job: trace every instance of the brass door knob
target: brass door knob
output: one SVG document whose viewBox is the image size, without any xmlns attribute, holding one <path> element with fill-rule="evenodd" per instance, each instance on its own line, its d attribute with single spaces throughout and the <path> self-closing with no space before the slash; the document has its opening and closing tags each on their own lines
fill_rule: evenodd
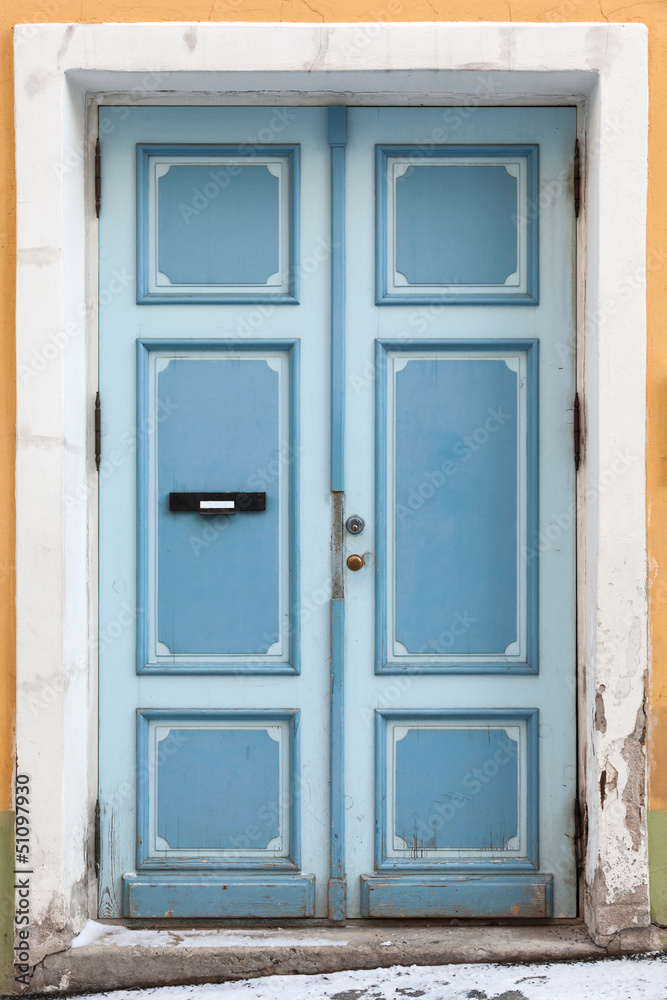
<svg viewBox="0 0 667 1000">
<path fill-rule="evenodd" d="M 364 564 L 362 556 L 355 554 L 351 554 L 347 559 L 347 565 L 349 569 L 353 571 L 357 571 L 361 569 Z"/>
</svg>

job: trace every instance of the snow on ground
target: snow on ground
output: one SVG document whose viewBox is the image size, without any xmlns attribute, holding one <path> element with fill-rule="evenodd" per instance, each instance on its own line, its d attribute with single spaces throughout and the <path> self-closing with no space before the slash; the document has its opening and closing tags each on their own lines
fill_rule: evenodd
<svg viewBox="0 0 667 1000">
<path fill-rule="evenodd" d="M 211 985 L 170 987 L 89 995 L 78 1000 L 99 1000 L 102 996 L 115 1000 L 260 1000 L 557 1000 L 667 1000 L 667 955 L 661 955 L 546 965 L 459 965 L 428 967 L 395 967 L 387 969 L 342 972 L 318 975 L 277 976 Z"/>
<path fill-rule="evenodd" d="M 242 947 L 260 947 L 264 945 L 274 947 L 302 946 L 307 947 L 339 947 L 348 945 L 348 940 L 313 936 L 297 936 L 268 930 L 251 930 L 240 932 L 225 930 L 137 930 L 118 925 L 109 925 L 89 920 L 78 936 L 73 939 L 71 947 L 78 948 L 90 945 L 117 946 L 154 948 L 167 947 L 189 948 Z"/>
</svg>

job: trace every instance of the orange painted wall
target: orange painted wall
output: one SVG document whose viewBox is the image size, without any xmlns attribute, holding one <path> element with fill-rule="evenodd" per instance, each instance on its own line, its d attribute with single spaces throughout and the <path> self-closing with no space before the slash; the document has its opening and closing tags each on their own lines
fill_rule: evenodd
<svg viewBox="0 0 667 1000">
<path fill-rule="evenodd" d="M 385 0 L 378 5 L 365 0 L 193 0 L 166 5 L 160 0 L 4 0 L 0 15 L 0 503 L 3 514 L 0 525 L 0 810 L 10 808 L 10 780 L 12 772 L 14 659 L 13 533 L 14 529 L 13 497 L 15 380 L 14 374 L 14 203 L 13 96 L 12 25 L 25 22 L 248 21 L 342 22 L 347 21 L 522 21 L 545 22 L 584 21 L 642 22 L 649 26 L 650 92 L 651 109 L 648 250 L 667 250 L 667 0 L 651 0 L 619 6 L 612 0 L 565 0 L 554 5 L 551 0 Z M 648 522 L 651 571 L 653 670 L 650 697 L 649 751 L 652 761 L 650 805 L 653 810 L 667 810 L 667 320 L 667 270 L 663 264 L 648 275 L 648 393 L 650 418 L 648 425 Z"/>
</svg>

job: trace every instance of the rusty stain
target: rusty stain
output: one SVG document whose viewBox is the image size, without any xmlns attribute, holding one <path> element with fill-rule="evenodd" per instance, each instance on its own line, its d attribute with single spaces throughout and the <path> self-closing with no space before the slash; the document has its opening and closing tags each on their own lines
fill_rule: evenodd
<svg viewBox="0 0 667 1000">
<path fill-rule="evenodd" d="M 343 531 L 344 525 L 344 515 L 343 511 L 344 493 L 339 491 L 332 491 L 333 500 L 332 513 L 332 599 L 344 599 L 344 580 L 343 563 L 344 541 Z"/>
</svg>

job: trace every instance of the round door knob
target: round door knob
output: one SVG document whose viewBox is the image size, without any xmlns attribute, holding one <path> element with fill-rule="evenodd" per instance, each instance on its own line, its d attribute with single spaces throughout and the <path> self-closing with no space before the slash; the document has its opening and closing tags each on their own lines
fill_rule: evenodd
<svg viewBox="0 0 667 1000">
<path fill-rule="evenodd" d="M 360 555 L 356 554 L 351 554 L 347 559 L 347 565 L 349 569 L 353 571 L 357 571 L 361 569 L 364 564 L 363 559 Z"/>
</svg>

